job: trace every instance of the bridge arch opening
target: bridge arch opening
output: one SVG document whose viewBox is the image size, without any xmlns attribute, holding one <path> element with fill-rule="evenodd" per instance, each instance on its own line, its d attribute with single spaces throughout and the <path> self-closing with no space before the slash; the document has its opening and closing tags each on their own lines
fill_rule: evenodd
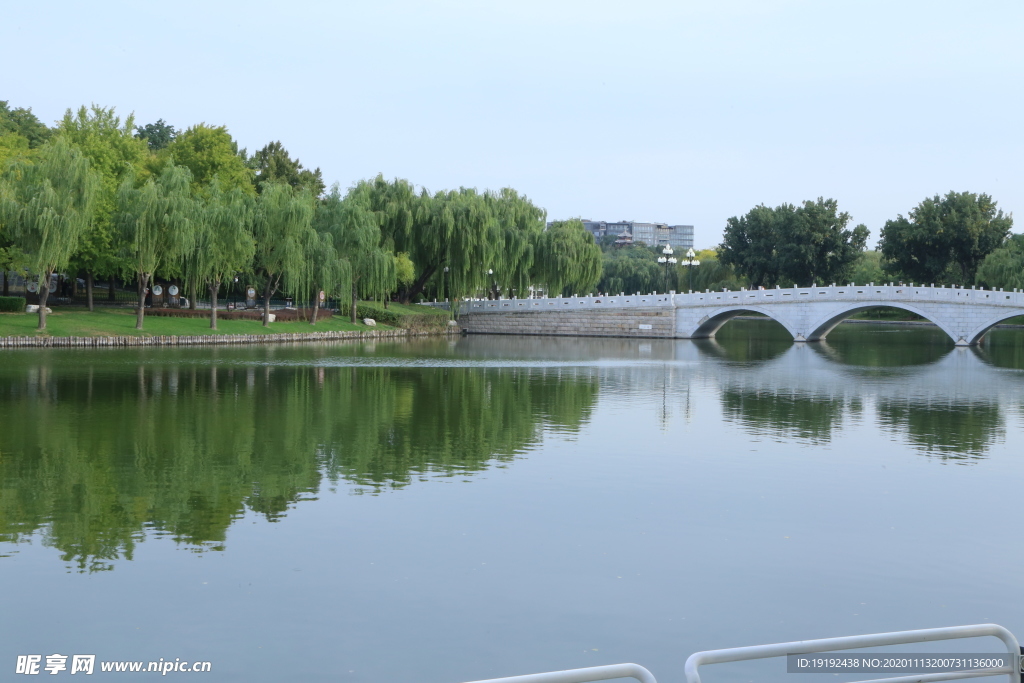
<svg viewBox="0 0 1024 683">
<path fill-rule="evenodd" d="M 719 312 L 700 321 L 699 325 L 692 335 L 693 338 L 715 338 L 718 332 L 730 321 L 736 318 L 752 318 L 783 330 L 788 334 L 791 341 L 797 334 L 783 322 L 772 316 L 768 312 L 754 308 L 736 308 Z"/>
<path fill-rule="evenodd" d="M 969 345 L 975 345 L 981 343 L 986 335 L 994 328 L 998 325 L 1016 318 L 1022 318 L 1022 320 L 1017 322 L 1024 322 L 1024 308 L 1016 311 L 1011 310 L 992 318 L 980 326 L 970 334 Z"/>
<path fill-rule="evenodd" d="M 936 325 L 955 343 L 964 343 L 953 331 L 949 329 L 940 321 L 932 319 L 922 311 L 913 306 L 894 302 L 893 303 L 853 306 L 816 323 L 811 326 L 811 332 L 807 337 L 807 341 L 824 341 L 828 334 L 844 321 L 860 313 L 871 311 L 876 311 L 880 313 L 878 317 L 878 322 L 895 322 L 899 317 L 891 314 L 898 312 L 906 317 L 908 322 L 927 322 Z M 907 312 L 912 316 L 906 316 Z"/>
</svg>

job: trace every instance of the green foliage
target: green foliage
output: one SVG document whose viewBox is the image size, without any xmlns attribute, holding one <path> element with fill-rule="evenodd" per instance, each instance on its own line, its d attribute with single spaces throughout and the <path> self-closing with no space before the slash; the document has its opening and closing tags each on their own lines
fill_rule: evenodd
<svg viewBox="0 0 1024 683">
<path fill-rule="evenodd" d="M 129 174 L 143 166 L 148 157 L 146 144 L 133 136 L 134 119 L 129 115 L 122 124 L 113 107 L 106 108 L 93 105 L 89 108 L 81 106 L 76 113 L 68 109 L 57 129 L 60 135 L 72 143 L 89 159 L 92 169 L 99 173 L 101 181 L 92 222 L 83 237 L 72 262 L 74 271 L 80 269 L 99 274 L 110 274 L 124 269 L 127 265 L 117 257 L 117 242 L 113 222 L 117 189 Z"/>
<path fill-rule="evenodd" d="M 136 137 L 145 141 L 149 149 L 154 152 L 158 152 L 171 144 L 177 136 L 177 132 L 174 127 L 168 124 L 162 119 L 158 119 L 157 123 L 146 124 L 145 126 L 137 127 Z"/>
<path fill-rule="evenodd" d="M 314 197 L 319 197 L 323 194 L 326 187 L 319 167 L 313 170 L 305 169 L 298 159 L 292 159 L 287 151 L 279 140 L 268 144 L 257 152 L 249 159 L 248 164 L 256 173 L 255 180 L 257 189 L 261 191 L 264 184 L 270 182 L 285 183 L 296 189 L 307 189 Z"/>
<path fill-rule="evenodd" d="M 648 293 L 662 288 L 665 279 L 664 267 L 657 263 L 657 255 L 650 249 L 643 245 L 633 245 L 614 249 L 604 255 L 602 276 L 598 286 L 599 291 L 611 294 L 625 293 L 632 294 L 637 292 Z M 558 291 L 551 291 L 550 295 L 559 295 Z"/>
<path fill-rule="evenodd" d="M 602 278 L 602 251 L 578 218 L 565 221 L 554 221 L 536 240 L 533 280 L 546 284 L 548 293 L 553 296 L 591 293 Z"/>
<path fill-rule="evenodd" d="M 0 173 L 4 169 L 9 162 L 20 160 L 26 160 L 30 159 L 34 156 L 33 151 L 30 147 L 28 139 L 15 132 L 7 132 L 5 133 L 0 133 Z"/>
<path fill-rule="evenodd" d="M 880 248 L 884 257 L 888 261 L 887 270 L 895 277 L 921 283 L 969 283 L 974 281 L 979 266 L 988 255 L 1001 246 L 1012 228 L 1012 216 L 1004 215 L 990 195 L 982 194 L 949 192 L 943 198 L 938 195 L 924 200 L 905 217 L 900 215 L 894 220 L 887 221 L 881 235 Z"/>
<path fill-rule="evenodd" d="M 702 291 L 706 290 L 719 291 L 726 289 L 735 291 L 748 286 L 748 281 L 737 274 L 733 267 L 722 263 L 714 250 L 704 250 L 696 255 L 701 265 L 685 268 L 692 268 L 692 274 L 679 273 L 681 289 L 692 286 L 693 291 Z"/>
<path fill-rule="evenodd" d="M 198 291 L 198 286 L 208 290 L 214 303 L 221 285 L 236 273 L 250 268 L 255 251 L 255 245 L 251 229 L 253 218 L 253 201 L 237 187 L 225 193 L 215 178 L 203 194 L 194 198 L 193 217 L 193 246 L 185 261 L 186 278 L 196 286 L 191 291 Z M 216 305 L 211 307 L 211 325 L 216 325 Z"/>
<path fill-rule="evenodd" d="M 158 158 L 162 162 L 169 158 L 173 159 L 174 163 L 190 169 L 194 189 L 202 191 L 216 176 L 225 192 L 237 188 L 250 195 L 255 195 L 254 172 L 247 166 L 244 150 L 240 152 L 237 145 L 224 126 L 213 127 L 202 123 L 191 127 L 176 137 L 162 152 Z"/>
<path fill-rule="evenodd" d="M 979 267 L 976 280 L 978 285 L 990 288 L 1017 289 L 1024 289 L 1024 235 L 1014 233 L 1003 245 L 988 255 Z"/>
<path fill-rule="evenodd" d="M 257 201 L 253 234 L 256 242 L 255 263 L 256 272 L 264 279 L 264 311 L 269 314 L 270 298 L 284 282 L 289 282 L 301 286 L 307 267 L 308 246 L 314 239 L 312 224 L 315 208 L 314 199 L 308 191 L 295 192 L 288 184 L 270 183 L 265 186 Z"/>
<path fill-rule="evenodd" d="M 66 268 L 92 218 L 99 181 L 98 174 L 91 170 L 89 160 L 61 137 L 42 146 L 35 164 L 22 161 L 12 164 L 0 178 L 0 222 L 8 238 L 25 255 L 28 269 L 41 277 L 41 282 L 49 283 L 50 275 Z M 48 287 L 41 287 L 39 327 L 45 329 L 45 303 Z"/>
<path fill-rule="evenodd" d="M 883 282 L 885 275 L 882 260 L 882 255 L 880 251 L 872 250 L 868 250 L 863 252 L 854 264 L 849 274 L 848 281 L 858 285 L 866 285 L 873 282 Z"/>
<path fill-rule="evenodd" d="M 15 312 L 19 313 L 25 311 L 26 304 L 26 300 L 24 297 L 0 296 L 0 312 Z"/>
<path fill-rule="evenodd" d="M 850 215 L 839 211 L 836 200 L 819 198 L 815 201 L 806 201 L 800 206 L 784 204 L 774 208 L 758 205 L 744 216 L 729 218 L 719 253 L 722 264 L 734 267 L 737 273 L 749 278 L 751 286 L 772 286 L 787 281 L 807 287 L 816 282 L 823 283 L 840 282 L 847 278 L 851 268 L 865 247 L 869 232 L 864 224 L 848 230 Z"/>
<path fill-rule="evenodd" d="M 415 278 L 415 266 L 406 252 L 400 252 L 394 255 L 395 263 L 396 280 L 399 286 L 407 286 L 413 282 Z"/>
<path fill-rule="evenodd" d="M 131 264 L 130 268 L 139 282 L 138 329 L 142 329 L 144 312 L 144 290 L 160 269 L 176 262 L 194 248 L 195 240 L 194 206 L 190 189 L 191 176 L 188 170 L 168 162 L 158 176 L 137 187 L 134 174 L 130 173 L 120 185 L 117 195 L 117 211 L 115 215 L 115 224 L 120 237 L 123 257 Z"/>
<path fill-rule="evenodd" d="M 8 101 L 0 101 L 0 136 L 7 134 L 14 134 L 26 140 L 29 148 L 34 149 L 41 147 L 52 136 L 52 131 L 45 125 L 32 113 L 31 108 L 18 108 L 10 109 Z"/>
</svg>

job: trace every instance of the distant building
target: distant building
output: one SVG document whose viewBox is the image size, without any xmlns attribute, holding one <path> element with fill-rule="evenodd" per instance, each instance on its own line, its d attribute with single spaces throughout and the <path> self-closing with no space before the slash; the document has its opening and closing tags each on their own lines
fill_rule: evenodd
<svg viewBox="0 0 1024 683">
<path fill-rule="evenodd" d="M 684 250 L 693 248 L 694 240 L 694 227 L 690 225 L 670 225 L 662 223 L 631 221 L 622 220 L 615 222 L 586 220 L 582 221 L 585 227 L 597 240 L 608 235 L 619 237 L 624 233 L 629 233 L 632 242 L 641 242 L 654 247 L 670 245 L 675 249 L 680 249 Z"/>
</svg>

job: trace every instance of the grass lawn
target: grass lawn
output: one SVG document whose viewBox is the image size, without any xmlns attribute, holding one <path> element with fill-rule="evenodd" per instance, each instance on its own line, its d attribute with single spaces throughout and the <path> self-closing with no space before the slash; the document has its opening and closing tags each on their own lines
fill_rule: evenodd
<svg viewBox="0 0 1024 683">
<path fill-rule="evenodd" d="M 336 316 L 312 326 L 306 322 L 275 322 L 265 329 L 261 321 L 243 320 L 218 320 L 218 330 L 209 330 L 209 318 L 181 318 L 146 316 L 143 331 L 135 330 L 136 315 L 134 311 L 126 309 L 98 309 L 91 313 L 85 310 L 55 308 L 53 313 L 47 315 L 47 328 L 44 335 L 57 337 L 72 336 L 163 336 L 182 335 L 294 333 L 309 332 L 384 329 L 393 329 L 380 323 L 375 327 L 368 327 L 360 323 L 352 324 L 347 316 Z M 38 314 L 0 313 L 0 336 L 37 336 Z"/>
</svg>

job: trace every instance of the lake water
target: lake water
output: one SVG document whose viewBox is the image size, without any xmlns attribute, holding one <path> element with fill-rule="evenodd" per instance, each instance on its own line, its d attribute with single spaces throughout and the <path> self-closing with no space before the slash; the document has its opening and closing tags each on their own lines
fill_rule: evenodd
<svg viewBox="0 0 1024 683">
<path fill-rule="evenodd" d="M 664 682 L 683 680 L 682 664 L 693 651 L 769 642 L 984 622 L 997 622 L 1024 637 L 1024 545 L 1020 533 L 1024 492 L 1024 331 L 997 329 L 980 349 L 957 349 L 935 328 L 843 324 L 824 344 L 791 344 L 770 321 L 736 321 L 711 341 L 477 337 L 389 343 L 182 349 L 3 351 L 0 363 L 0 679 L 8 680 L 18 654 L 95 654 L 98 660 L 195 660 L 212 662 L 211 681 L 394 681 L 445 683 L 626 661 L 640 662 Z M 704 681 L 784 680 L 784 659 L 707 669 Z"/>
</svg>

